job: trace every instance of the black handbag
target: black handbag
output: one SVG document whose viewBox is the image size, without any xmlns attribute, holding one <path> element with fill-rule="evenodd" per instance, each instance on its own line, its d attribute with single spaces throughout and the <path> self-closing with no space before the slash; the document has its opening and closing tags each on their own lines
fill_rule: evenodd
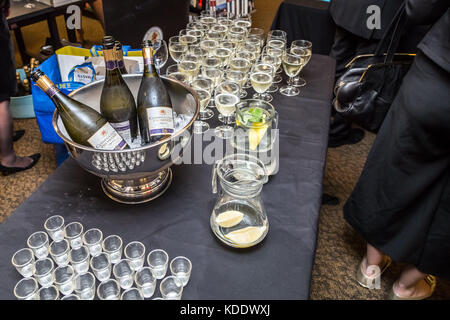
<svg viewBox="0 0 450 320">
<path fill-rule="evenodd" d="M 402 4 L 385 33 L 380 41 L 374 54 L 368 54 L 357 56 L 346 65 L 347 70 L 337 81 L 334 89 L 335 97 L 333 105 L 337 112 L 369 131 L 377 133 L 397 93 L 403 78 L 408 71 L 416 54 L 404 53 L 395 53 L 406 25 L 407 19 L 405 8 L 405 4 Z"/>
</svg>

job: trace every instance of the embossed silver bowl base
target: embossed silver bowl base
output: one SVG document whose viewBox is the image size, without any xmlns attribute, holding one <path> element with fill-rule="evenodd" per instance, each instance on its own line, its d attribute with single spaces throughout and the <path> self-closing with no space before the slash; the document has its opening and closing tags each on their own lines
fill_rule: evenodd
<svg viewBox="0 0 450 320">
<path fill-rule="evenodd" d="M 121 180 L 107 179 L 103 178 L 101 182 L 102 188 L 105 194 L 110 198 L 120 203 L 133 204 L 145 203 L 155 199 L 162 195 L 170 187 L 172 180 L 172 170 L 169 168 L 158 173 L 157 177 L 150 177 L 132 180 Z"/>
</svg>

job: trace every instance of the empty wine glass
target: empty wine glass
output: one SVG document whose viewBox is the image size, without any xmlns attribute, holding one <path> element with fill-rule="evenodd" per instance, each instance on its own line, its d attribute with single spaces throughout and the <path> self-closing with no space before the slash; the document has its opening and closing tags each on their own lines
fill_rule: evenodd
<svg viewBox="0 0 450 320">
<path fill-rule="evenodd" d="M 153 41 L 153 49 L 155 50 L 153 55 L 155 66 L 158 70 L 158 74 L 159 73 L 161 68 L 165 65 L 168 59 L 168 52 L 167 43 L 163 40 L 155 40 L 157 41 Z"/>
<path fill-rule="evenodd" d="M 286 52 L 282 55 L 282 62 L 283 68 L 287 76 L 291 78 L 297 76 L 300 72 L 302 68 L 304 59 L 300 56 Z M 280 88 L 280 93 L 286 96 L 295 96 L 301 93 L 299 89 L 289 84 L 289 80 L 287 85 Z"/>
</svg>

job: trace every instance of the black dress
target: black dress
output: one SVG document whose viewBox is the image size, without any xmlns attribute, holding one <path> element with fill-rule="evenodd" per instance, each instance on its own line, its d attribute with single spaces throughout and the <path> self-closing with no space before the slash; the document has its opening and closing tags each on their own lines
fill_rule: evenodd
<svg viewBox="0 0 450 320">
<path fill-rule="evenodd" d="M 0 102 L 7 100 L 15 93 L 16 89 L 15 63 L 14 58 L 13 49 L 10 37 L 8 25 L 5 17 L 3 11 L 5 7 L 9 7 L 9 1 L 5 0 L 0 0 Z"/>
<path fill-rule="evenodd" d="M 360 178 L 353 192 L 344 207 L 344 217 L 370 244 L 390 256 L 393 260 L 410 263 L 416 266 L 420 271 L 442 277 L 450 278 L 450 72 L 449 51 L 450 11 L 447 6 L 441 13 L 441 17 L 419 46 L 419 52 L 397 95 L 373 145 Z M 432 43 L 436 37 L 447 39 L 447 44 Z M 439 2 L 431 0 L 421 0 L 431 2 Z"/>
</svg>

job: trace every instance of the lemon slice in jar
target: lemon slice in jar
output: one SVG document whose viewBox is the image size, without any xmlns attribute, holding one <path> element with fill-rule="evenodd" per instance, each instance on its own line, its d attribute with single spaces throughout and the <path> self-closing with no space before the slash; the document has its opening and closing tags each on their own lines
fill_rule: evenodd
<svg viewBox="0 0 450 320">
<path fill-rule="evenodd" d="M 242 221 L 244 214 L 241 212 L 233 210 L 229 211 L 227 211 L 220 214 L 216 217 L 215 222 L 221 227 L 227 228 L 232 227 L 238 224 Z"/>
<path fill-rule="evenodd" d="M 268 125 L 262 122 L 254 122 L 252 127 L 249 131 L 249 146 L 250 150 L 255 151 L 258 146 L 261 140 L 265 134 L 268 128 Z"/>
<path fill-rule="evenodd" d="M 236 246 L 244 248 L 248 246 L 252 243 L 256 241 L 263 235 L 266 230 L 267 226 L 264 226 L 260 227 L 248 227 L 236 230 L 224 235 L 224 237 L 233 242 Z"/>
</svg>

